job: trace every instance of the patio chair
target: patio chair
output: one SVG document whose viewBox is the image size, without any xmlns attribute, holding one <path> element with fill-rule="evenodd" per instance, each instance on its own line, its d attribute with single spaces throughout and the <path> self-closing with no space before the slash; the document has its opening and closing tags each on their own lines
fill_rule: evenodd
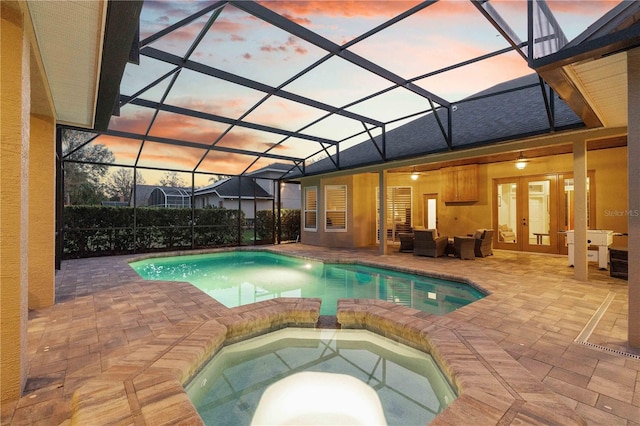
<svg viewBox="0 0 640 426">
<path fill-rule="evenodd" d="M 397 235 L 400 241 L 400 245 L 399 252 L 412 252 L 414 249 L 414 234 L 412 233 L 399 233 Z"/>
<path fill-rule="evenodd" d="M 448 239 L 448 236 L 438 236 L 438 233 L 436 229 L 429 229 L 425 230 L 414 230 L 413 249 L 413 254 L 416 256 L 428 256 L 437 258 L 438 257 L 446 255 L 446 251 Z"/>
<path fill-rule="evenodd" d="M 474 236 L 475 242 L 474 251 L 476 257 L 485 257 L 493 254 L 492 249 L 493 236 L 494 230 L 492 229 L 480 229 L 475 232 Z"/>
</svg>

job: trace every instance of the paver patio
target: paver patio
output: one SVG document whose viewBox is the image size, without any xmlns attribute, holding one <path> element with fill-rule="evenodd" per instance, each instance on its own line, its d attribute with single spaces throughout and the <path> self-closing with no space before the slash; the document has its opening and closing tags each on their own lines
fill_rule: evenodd
<svg viewBox="0 0 640 426">
<path fill-rule="evenodd" d="M 494 250 L 494 256 L 467 261 L 451 258 L 417 257 L 390 247 L 389 255 L 380 256 L 375 249 L 351 250 L 329 249 L 297 244 L 266 247 L 270 250 L 328 260 L 371 262 L 411 271 L 424 271 L 443 277 L 455 276 L 469 280 L 491 292 L 490 296 L 447 315 L 445 319 L 476 327 L 513 358 L 589 424 L 640 425 L 640 351 L 629 349 L 626 343 L 627 305 L 627 281 L 610 277 L 607 271 L 599 271 L 596 264 L 590 264 L 588 283 L 573 280 L 573 270 L 567 266 L 566 257 Z M 181 330 L 187 335 L 193 324 L 229 317 L 231 311 L 189 284 L 142 280 L 127 264 L 136 255 L 65 261 L 56 276 L 57 304 L 48 308 L 31 312 L 29 322 L 29 376 L 23 396 L 20 400 L 2 405 L 2 424 L 70 424 L 72 414 L 72 397 L 76 391 L 86 389 L 96 378 L 133 359 L 164 335 Z M 605 310 L 585 342 L 575 341 L 599 309 Z M 135 417 L 138 424 L 144 423 L 143 417 Z"/>
</svg>

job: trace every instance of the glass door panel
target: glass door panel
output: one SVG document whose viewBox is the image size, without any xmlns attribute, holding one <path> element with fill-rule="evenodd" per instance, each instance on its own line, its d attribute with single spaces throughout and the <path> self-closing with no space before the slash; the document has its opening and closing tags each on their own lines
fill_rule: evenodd
<svg viewBox="0 0 640 426">
<path fill-rule="evenodd" d="M 562 222 L 558 220 L 558 213 L 562 210 L 556 197 L 559 192 L 556 187 L 558 180 L 556 175 L 503 178 L 494 180 L 494 229 L 497 229 L 497 241 L 493 241 L 496 248 L 510 250 L 519 250 L 548 253 L 557 253 L 559 249 L 558 226 Z"/>
<path fill-rule="evenodd" d="M 555 208 L 555 177 L 550 177 L 538 178 L 534 177 L 532 178 L 523 178 L 523 187 L 525 191 L 524 199 L 525 205 L 522 221 L 526 234 L 523 235 L 523 249 L 527 251 L 548 252 L 555 252 L 558 231 L 556 223 Z"/>
<path fill-rule="evenodd" d="M 518 186 L 517 181 L 500 181 L 496 183 L 496 198 L 495 202 L 497 215 L 497 239 L 496 248 L 500 248 L 516 250 L 521 250 L 520 234 L 519 207 L 517 194 Z"/>
<path fill-rule="evenodd" d="M 550 245 L 550 236 L 549 232 L 550 226 L 549 185 L 549 181 L 534 181 L 529 183 L 528 194 L 529 240 L 529 244 L 546 245 Z"/>
</svg>

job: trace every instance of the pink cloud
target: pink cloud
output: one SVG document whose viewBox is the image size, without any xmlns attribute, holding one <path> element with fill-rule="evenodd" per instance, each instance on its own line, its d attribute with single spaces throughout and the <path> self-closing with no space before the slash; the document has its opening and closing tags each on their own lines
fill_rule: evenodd
<svg viewBox="0 0 640 426">
<path fill-rule="evenodd" d="M 577 2 L 562 0 L 548 0 L 547 2 L 551 10 L 556 13 L 568 13 L 582 15 L 594 15 L 601 16 L 603 15 L 617 5 L 621 1 L 600 0 L 581 1 Z"/>
<path fill-rule="evenodd" d="M 338 2 L 319 0 L 312 0 L 308 1 L 281 1 L 275 2 L 265 1 L 260 3 L 288 17 L 294 16 L 301 17 L 317 15 L 330 16 L 342 16 L 346 17 L 357 16 L 362 17 L 385 16 L 394 16 L 414 6 L 417 3 L 406 1 L 369 1 L 351 0 Z"/>
</svg>

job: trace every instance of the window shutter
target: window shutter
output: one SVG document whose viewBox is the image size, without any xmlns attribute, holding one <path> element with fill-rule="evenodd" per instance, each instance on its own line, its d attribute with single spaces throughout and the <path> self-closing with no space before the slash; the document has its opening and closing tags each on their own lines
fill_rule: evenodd
<svg viewBox="0 0 640 426">
<path fill-rule="evenodd" d="M 304 228 L 307 230 L 317 230 L 317 187 L 305 187 Z"/>
<path fill-rule="evenodd" d="M 325 207 L 326 229 L 328 231 L 343 231 L 347 229 L 347 224 L 346 220 L 347 216 L 347 187 L 344 185 L 327 185 L 325 188 Z"/>
</svg>

